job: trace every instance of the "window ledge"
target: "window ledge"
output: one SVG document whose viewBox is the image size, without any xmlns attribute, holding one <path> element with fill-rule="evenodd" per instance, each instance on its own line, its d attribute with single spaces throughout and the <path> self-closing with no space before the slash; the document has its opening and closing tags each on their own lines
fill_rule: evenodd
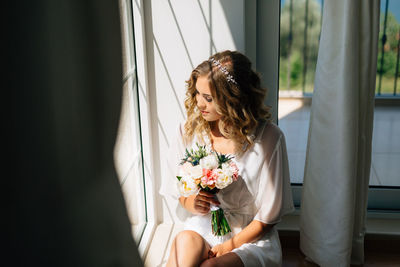
<svg viewBox="0 0 400 267">
<path fill-rule="evenodd" d="M 366 234 L 392 235 L 396 236 L 400 236 L 400 213 L 396 212 L 384 212 L 370 211 L 367 213 L 366 228 Z M 297 208 L 294 213 L 283 217 L 282 221 L 276 226 L 278 230 L 285 231 L 299 231 L 300 217 L 300 212 Z"/>
<path fill-rule="evenodd" d="M 171 223 L 163 223 L 158 225 L 155 231 L 153 238 L 149 247 L 148 252 L 145 258 L 144 263 L 145 267 L 160 266 L 158 267 L 165 266 L 167 261 L 171 245 L 173 240 L 177 233 L 183 230 L 183 225 L 178 225 Z"/>
</svg>

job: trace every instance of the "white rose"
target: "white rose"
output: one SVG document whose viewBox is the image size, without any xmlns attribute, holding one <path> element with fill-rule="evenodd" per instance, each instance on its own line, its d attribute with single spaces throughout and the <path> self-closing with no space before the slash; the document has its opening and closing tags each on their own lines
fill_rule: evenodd
<svg viewBox="0 0 400 267">
<path fill-rule="evenodd" d="M 202 168 L 209 169 L 214 169 L 218 167 L 218 159 L 214 153 L 200 159 L 200 164 Z"/>
<path fill-rule="evenodd" d="M 202 177 L 203 175 L 203 171 L 201 170 L 203 170 L 202 166 L 198 165 L 194 166 L 192 166 L 189 170 L 189 175 L 194 179 L 198 179 Z"/>
<path fill-rule="evenodd" d="M 178 187 L 179 191 L 182 196 L 187 197 L 191 195 L 196 194 L 199 190 L 199 188 L 195 181 L 192 177 L 188 176 L 183 176 L 178 183 Z"/>
<path fill-rule="evenodd" d="M 187 170 L 186 172 L 185 166 L 181 165 L 180 165 L 178 169 L 178 171 L 177 176 L 182 177 L 187 175 Z"/>
<path fill-rule="evenodd" d="M 182 174 L 181 176 L 183 176 L 189 173 L 189 171 L 192 167 L 192 164 L 190 162 L 186 162 L 182 165 L 180 165 L 180 170 Z"/>
<path fill-rule="evenodd" d="M 180 166 L 178 170 L 178 175 L 176 175 L 181 177 L 188 176 L 189 176 L 193 178 L 193 179 L 197 179 L 201 178 L 202 174 L 202 167 L 199 165 L 193 166 L 191 163 L 187 162 L 186 163 Z"/>
<path fill-rule="evenodd" d="M 231 168 L 229 163 L 225 162 L 226 163 L 223 163 L 221 167 L 222 167 L 222 171 L 223 171 L 225 175 L 232 177 L 233 176 L 233 172 L 232 168 Z"/>
<path fill-rule="evenodd" d="M 226 187 L 232 183 L 233 181 L 232 176 L 225 173 L 223 169 L 217 169 L 218 177 L 215 184 L 218 189 L 222 189 Z"/>
</svg>

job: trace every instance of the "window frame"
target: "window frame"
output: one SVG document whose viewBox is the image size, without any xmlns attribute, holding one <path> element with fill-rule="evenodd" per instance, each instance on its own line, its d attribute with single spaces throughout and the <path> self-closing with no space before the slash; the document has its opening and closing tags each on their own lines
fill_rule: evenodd
<svg viewBox="0 0 400 267">
<path fill-rule="evenodd" d="M 367 218 L 371 217 L 376 218 L 388 219 L 389 218 L 396 219 L 400 220 L 400 186 L 369 186 L 368 195 L 367 214 Z M 294 204 L 297 210 L 299 211 L 301 207 L 302 183 L 291 183 Z M 280 55 L 280 39 L 281 17 L 281 0 L 279 2 L 279 37 L 278 41 L 279 43 L 278 56 L 279 60 L 278 68 L 278 72 L 279 73 Z M 279 108 L 279 75 L 278 73 L 278 84 L 276 95 L 276 102 L 271 106 Z M 277 124 L 280 123 L 276 115 Z M 297 216 L 301 213 L 297 212 L 294 216 Z M 376 99 L 382 98 L 379 95 Z M 307 95 L 308 97 L 312 97 L 312 95 Z"/>
<path fill-rule="evenodd" d="M 143 162 L 142 169 L 144 177 L 146 205 L 147 211 L 147 223 L 140 241 L 138 245 L 138 249 L 141 256 L 145 256 L 149 247 L 157 225 L 157 218 L 156 197 L 157 193 L 154 186 L 154 176 L 152 171 L 155 166 L 153 158 L 152 132 L 150 123 L 152 116 L 151 117 L 150 101 L 148 101 L 149 92 L 147 71 L 146 44 L 144 21 L 144 0 L 128 0 L 131 4 L 133 29 L 135 44 L 137 81 L 139 109 L 139 116 L 141 124 L 142 142 L 142 152 Z"/>
<path fill-rule="evenodd" d="M 132 233 L 137 244 L 140 256 L 144 258 L 150 245 L 156 226 L 156 217 L 155 192 L 153 180 L 153 166 L 151 134 L 150 121 L 150 107 L 146 96 L 149 95 L 147 82 L 146 59 L 146 48 L 143 7 L 144 5 L 143 0 L 120 0 L 120 8 L 121 16 L 125 20 L 125 27 L 121 29 L 122 34 L 125 34 L 127 41 L 125 53 L 128 60 L 127 65 L 127 74 L 124 80 L 129 79 L 132 84 L 130 98 L 131 125 L 136 124 L 139 130 L 140 148 L 140 159 L 138 163 L 140 176 L 138 181 L 141 185 L 142 192 L 136 192 L 144 197 L 137 197 L 138 206 L 144 206 L 141 216 L 142 223 L 132 228 Z"/>
</svg>

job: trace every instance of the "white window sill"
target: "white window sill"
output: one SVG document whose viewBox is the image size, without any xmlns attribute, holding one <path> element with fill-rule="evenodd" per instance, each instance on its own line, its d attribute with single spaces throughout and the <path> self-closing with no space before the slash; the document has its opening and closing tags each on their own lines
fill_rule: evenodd
<svg viewBox="0 0 400 267">
<path fill-rule="evenodd" d="M 144 260 L 145 267 L 153 267 L 155 266 L 160 267 L 165 266 L 168 259 L 169 252 L 170 250 L 171 244 L 176 234 L 183 230 L 183 225 L 180 226 L 168 223 L 163 223 L 158 225 L 156 229 L 147 254 Z"/>
<path fill-rule="evenodd" d="M 393 235 L 400 236 L 400 213 L 378 212 L 371 212 L 373 211 L 367 213 L 366 228 L 366 234 Z M 289 231 L 299 231 L 300 211 L 296 210 L 293 214 L 285 216 L 281 222 L 276 226 L 278 230 Z"/>
</svg>

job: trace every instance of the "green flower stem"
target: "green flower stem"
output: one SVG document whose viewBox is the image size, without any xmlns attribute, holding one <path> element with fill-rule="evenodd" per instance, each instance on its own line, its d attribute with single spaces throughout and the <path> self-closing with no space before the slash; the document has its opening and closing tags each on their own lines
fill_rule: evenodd
<svg viewBox="0 0 400 267">
<path fill-rule="evenodd" d="M 222 209 L 221 208 L 219 209 L 211 212 L 212 217 L 211 219 L 211 223 L 212 231 L 215 236 L 221 236 L 225 235 L 231 231 L 230 227 L 224 215 L 224 213 Z"/>
</svg>

